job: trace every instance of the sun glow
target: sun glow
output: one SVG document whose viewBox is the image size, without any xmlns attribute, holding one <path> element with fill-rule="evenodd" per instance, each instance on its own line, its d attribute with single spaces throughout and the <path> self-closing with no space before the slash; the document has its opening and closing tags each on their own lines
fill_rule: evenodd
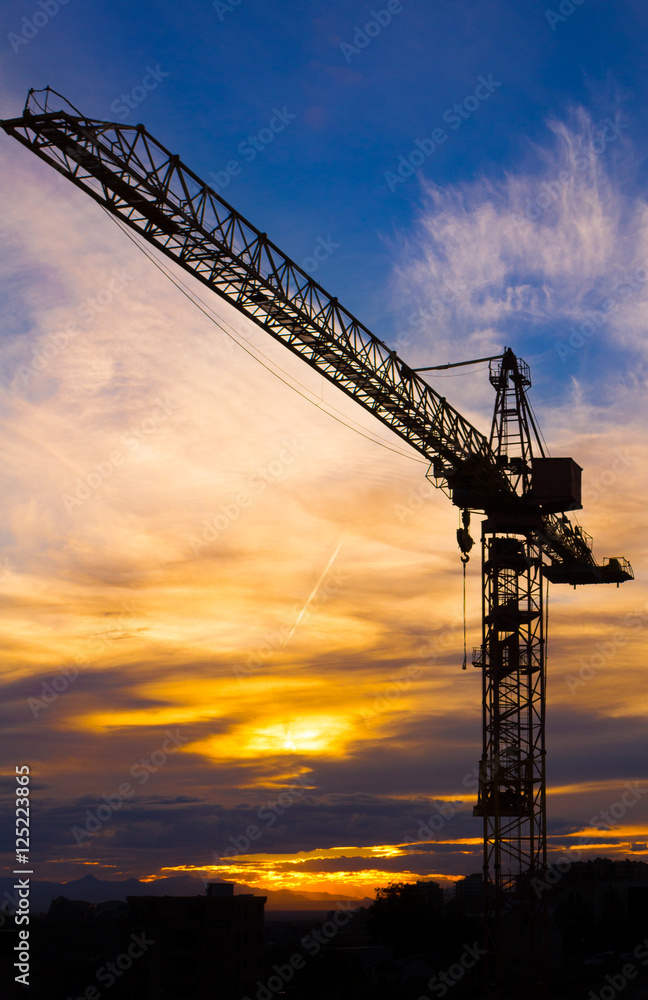
<svg viewBox="0 0 648 1000">
<path fill-rule="evenodd" d="M 336 717 L 321 715 L 292 721 L 272 722 L 258 726 L 245 724 L 227 734 L 210 737 L 193 745 L 192 750 L 214 759 L 219 759 L 226 755 L 241 759 L 252 759 L 290 755 L 308 756 L 322 753 L 337 756 L 343 755 L 346 742 L 354 736 L 352 724 Z"/>
<path fill-rule="evenodd" d="M 291 871 L 275 870 L 276 861 L 255 863 L 249 867 L 235 862 L 229 865 L 196 868 L 183 866 L 162 869 L 162 874 L 173 873 L 200 874 L 204 879 L 218 878 L 246 885 L 258 893 L 266 891 L 277 892 L 283 890 L 306 895 L 311 901 L 321 898 L 324 909 L 334 895 L 359 899 L 373 898 L 376 888 L 395 882 L 411 883 L 431 879 L 448 885 L 457 878 L 437 873 L 427 873 L 423 875 L 406 868 L 400 871 L 386 871 L 379 868 L 368 868 L 358 871 L 346 870 L 342 866 L 339 871 L 303 873 Z M 295 908 L 299 908 L 296 901 Z"/>
<path fill-rule="evenodd" d="M 203 867 L 183 865 L 161 869 L 161 874 L 200 874 L 204 879 L 219 878 L 248 886 L 259 892 L 285 890 L 306 895 L 313 899 L 322 894 L 324 906 L 327 896 L 336 893 L 355 898 L 373 897 L 376 888 L 394 882 L 415 882 L 422 879 L 433 879 L 447 886 L 460 877 L 428 872 L 424 874 L 412 870 L 406 863 L 410 852 L 402 845 L 378 845 L 369 847 L 353 847 L 347 846 L 319 849 L 291 854 L 274 854 L 262 853 L 223 858 L 221 863 Z M 394 871 L 371 866 L 371 860 L 391 859 L 403 857 L 403 869 Z M 365 858 L 368 867 L 357 868 L 344 865 Z M 327 871 L 326 861 L 339 860 L 339 870 Z M 322 861 L 321 869 L 316 865 Z"/>
</svg>

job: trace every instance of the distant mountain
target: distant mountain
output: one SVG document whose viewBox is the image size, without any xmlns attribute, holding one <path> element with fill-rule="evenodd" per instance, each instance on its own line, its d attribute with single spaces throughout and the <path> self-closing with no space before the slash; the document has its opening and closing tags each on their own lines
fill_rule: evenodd
<svg viewBox="0 0 648 1000">
<path fill-rule="evenodd" d="M 134 878 L 118 881 L 99 880 L 90 874 L 81 878 L 64 883 L 34 880 L 30 880 L 30 906 L 33 912 L 46 912 L 52 900 L 60 896 L 73 900 L 81 900 L 91 903 L 98 903 L 119 900 L 125 901 L 127 895 L 194 895 L 204 893 L 205 888 L 202 880 L 185 875 L 160 879 L 153 882 L 143 882 Z M 13 886 L 18 877 L 12 878 L 2 877 L 0 881 L 0 898 L 7 902 L 13 898 L 14 893 Z"/>
<path fill-rule="evenodd" d="M 167 877 L 145 882 L 132 878 L 119 881 L 100 880 L 89 874 L 81 878 L 64 883 L 32 880 L 30 884 L 30 903 L 32 912 L 47 912 L 53 899 L 62 896 L 70 900 L 81 900 L 91 903 L 101 903 L 126 899 L 130 895 L 154 895 L 185 896 L 202 895 L 206 892 L 204 880 L 188 875 Z M 287 889 L 273 891 L 257 889 L 235 882 L 235 895 L 247 893 L 267 896 L 266 909 L 271 910 L 286 910 L 320 911 L 335 907 L 335 903 L 352 901 L 359 906 L 368 906 L 374 901 L 368 898 L 358 899 L 348 896 L 337 896 L 323 892 L 310 892 L 298 893 Z M 18 877 L 11 878 L 3 877 L 0 881 L 0 899 L 7 902 L 14 898 L 13 886 Z M 215 878 L 209 881 L 222 882 L 227 880 Z"/>
<path fill-rule="evenodd" d="M 335 904 L 339 902 L 350 902 L 359 907 L 371 905 L 375 900 L 367 897 L 361 899 L 344 895 L 335 895 L 323 892 L 311 892 L 297 893 L 293 891 L 284 889 L 285 890 L 267 891 L 255 890 L 256 894 L 266 895 L 268 900 L 266 906 L 266 910 L 295 911 L 322 911 L 336 908 Z"/>
</svg>

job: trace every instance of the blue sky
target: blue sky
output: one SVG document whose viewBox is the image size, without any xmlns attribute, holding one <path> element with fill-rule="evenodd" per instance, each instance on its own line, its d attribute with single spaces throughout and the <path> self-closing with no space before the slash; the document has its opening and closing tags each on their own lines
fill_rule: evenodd
<svg viewBox="0 0 648 1000">
<path fill-rule="evenodd" d="M 8 34 L 30 33 L 22 19 L 31 19 L 38 6 L 14 2 L 4 4 L 3 23 L 7 39 L 1 72 L 8 105 L 18 108 L 29 86 L 52 85 L 89 115 L 109 119 L 113 102 L 140 85 L 149 65 L 168 75 L 123 121 L 142 122 L 203 175 L 222 171 L 246 136 L 266 127 L 275 106 L 296 116 L 221 192 L 298 261 L 308 257 L 321 236 L 341 245 L 317 276 L 366 322 L 391 334 L 399 321 L 389 294 L 394 255 L 392 244 L 407 233 L 422 209 L 421 182 L 445 187 L 486 177 L 498 183 L 511 171 L 540 172 L 536 148 L 553 147 L 546 120 L 565 117 L 571 105 L 584 105 L 595 123 L 610 115 L 627 120 L 637 162 L 635 171 L 620 170 L 626 192 L 645 178 L 642 150 L 646 132 L 639 112 L 647 98 L 643 69 L 647 13 L 638 1 L 615 6 L 602 0 L 587 0 L 551 27 L 545 3 L 437 2 L 406 0 L 362 50 L 352 44 L 371 18 L 371 5 L 335 2 L 322 5 L 245 0 L 228 11 L 206 3 L 80 3 L 70 0 L 30 41 L 9 43 Z M 449 135 L 424 162 L 417 174 L 391 192 L 384 176 L 422 139 L 441 126 Z M 444 112 L 473 95 L 481 75 L 501 84 L 456 130 L 443 123 Z"/>
<path fill-rule="evenodd" d="M 454 540 L 456 513 L 443 495 L 426 492 L 425 466 L 371 419 L 225 304 L 193 289 L 254 355 L 243 353 L 141 256 L 91 200 L 4 135 L 0 143 L 2 413 L 6 512 L 0 538 L 0 586 L 8 611 L 3 709 L 18 752 L 31 760 L 42 784 L 43 877 L 76 878 L 87 865 L 103 876 L 203 870 L 280 790 L 300 780 L 309 792 L 259 846 L 270 856 L 211 871 L 262 887 L 303 885 L 293 871 L 297 852 L 307 851 L 310 885 L 366 892 L 384 876 L 458 875 L 479 869 L 479 823 L 472 820 L 470 775 L 480 754 L 479 677 L 460 673 L 460 566 Z M 640 857 L 648 850 L 645 799 L 613 833 L 592 830 L 591 818 L 617 801 L 627 781 L 645 780 L 646 510 L 646 312 L 648 301 L 646 10 L 638 0 L 555 4 L 499 2 L 282 3 L 6 2 L 2 8 L 0 116 L 19 116 L 29 87 L 53 86 L 89 117 L 144 125 L 410 363 L 423 366 L 483 356 L 509 345 L 532 366 L 534 406 L 553 455 L 572 455 L 584 468 L 587 504 L 580 520 L 595 537 L 597 555 L 627 555 L 638 580 L 619 590 L 553 588 L 550 675 L 550 824 L 553 850 L 582 834 L 598 852 Z M 69 831 L 165 740 L 167 727 L 179 727 L 185 742 L 106 826 L 78 845 Z M 440 376 L 431 383 L 484 432 L 489 428 L 493 393 L 484 369 Z M 404 861 L 399 846 L 433 810 L 433 800 L 456 804 L 445 840 Z M 469 641 L 479 642 L 480 590 L 476 559 L 469 578 Z M 322 593 L 281 650 L 272 636 L 289 634 L 321 575 L 335 569 Z M 35 713 L 29 702 L 60 676 L 61 694 Z M 264 669 L 243 680 L 234 670 L 270 648 Z M 77 332 L 60 348 L 51 338 L 72 321 Z M 384 700 L 394 676 L 405 685 L 392 704 Z M 345 870 L 336 859 L 350 844 L 357 851 Z M 88 318 L 87 302 L 104 292 L 104 304 Z M 261 354 L 289 386 L 256 363 Z"/>
</svg>

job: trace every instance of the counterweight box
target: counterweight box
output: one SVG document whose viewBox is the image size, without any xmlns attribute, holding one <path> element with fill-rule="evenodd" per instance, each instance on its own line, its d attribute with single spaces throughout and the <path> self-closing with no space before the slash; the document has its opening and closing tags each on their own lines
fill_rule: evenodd
<svg viewBox="0 0 648 1000">
<path fill-rule="evenodd" d="M 532 478 L 530 498 L 534 502 L 542 505 L 544 511 L 554 513 L 582 508 L 581 497 L 581 468 L 572 458 L 533 458 L 532 463 Z"/>
</svg>

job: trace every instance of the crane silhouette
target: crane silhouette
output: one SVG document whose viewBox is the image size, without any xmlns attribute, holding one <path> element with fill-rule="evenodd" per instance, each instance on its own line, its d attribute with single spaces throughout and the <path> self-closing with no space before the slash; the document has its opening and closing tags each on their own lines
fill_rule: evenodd
<svg viewBox="0 0 648 1000">
<path fill-rule="evenodd" d="M 528 366 L 509 349 L 487 360 L 496 398 L 489 438 L 479 432 L 421 377 L 427 371 L 472 363 L 464 361 L 420 369 L 410 367 L 304 271 L 143 128 L 87 118 L 52 89 L 30 91 L 22 117 L 1 122 L 3 129 L 93 198 L 111 214 L 231 304 L 356 401 L 431 462 L 428 475 L 463 513 L 457 536 L 465 568 L 473 542 L 470 533 L 470 513 L 484 514 L 481 535 L 483 600 L 482 641 L 471 657 L 482 676 L 483 744 L 475 815 L 483 821 L 484 944 L 487 991 L 491 997 L 541 997 L 546 974 L 546 925 L 543 898 L 531 885 L 547 866 L 545 750 L 546 668 L 545 581 L 572 585 L 620 583 L 633 579 L 632 567 L 621 556 L 595 563 L 590 537 L 566 515 L 581 507 L 580 468 L 572 459 L 547 456 L 526 394 L 532 383 Z"/>
</svg>

